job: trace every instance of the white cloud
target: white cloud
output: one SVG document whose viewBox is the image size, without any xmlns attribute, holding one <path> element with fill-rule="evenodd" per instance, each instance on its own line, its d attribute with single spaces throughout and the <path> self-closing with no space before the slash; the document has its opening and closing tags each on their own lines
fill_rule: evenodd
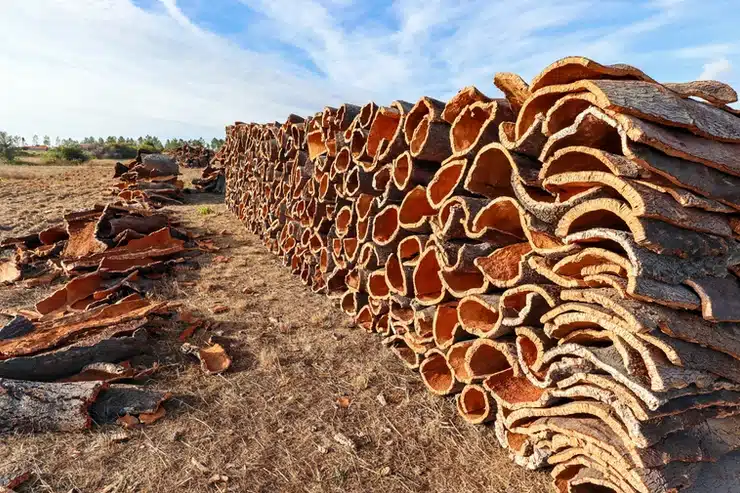
<svg viewBox="0 0 740 493">
<path fill-rule="evenodd" d="M 238 45 L 204 28 L 181 8 L 183 0 L 162 0 L 156 9 L 145 11 L 134 6 L 130 0 L 18 0 L 3 6 L 0 27 L 4 40 L 0 49 L 0 127 L 28 138 L 33 134 L 67 137 L 150 134 L 186 137 L 223 135 L 223 126 L 235 120 L 254 121 L 283 120 L 288 113 L 305 114 L 346 101 L 361 103 L 371 99 L 386 105 L 394 99 L 416 100 L 421 94 L 444 98 L 469 83 L 492 95 L 497 93 L 491 81 L 495 71 L 515 71 L 528 78 L 559 57 L 581 53 L 604 63 L 633 63 L 660 80 L 686 80 L 694 77 L 703 61 L 710 60 L 703 75 L 726 76 L 740 50 L 720 38 L 723 28 L 697 30 L 707 18 L 733 25 L 725 0 L 658 0 L 638 5 L 612 0 L 571 0 L 495 2 L 488 0 L 398 0 L 387 6 L 363 0 L 238 0 L 256 12 L 244 32 L 229 35 Z M 219 9 L 219 0 L 210 0 L 208 8 Z M 697 39 L 706 45 L 688 49 Z M 305 68 L 306 64 L 316 66 L 318 74 Z"/>
<path fill-rule="evenodd" d="M 721 80 L 723 77 L 728 76 L 732 68 L 730 61 L 723 57 L 704 64 L 703 70 L 698 79 L 701 80 Z"/>
<path fill-rule="evenodd" d="M 0 124 L 9 131 L 29 137 L 33 134 L 59 136 L 158 134 L 163 137 L 176 136 L 189 137 L 222 135 L 224 125 L 236 120 L 267 121 L 283 118 L 291 112 L 310 113 L 332 98 L 332 88 L 309 72 L 283 63 L 279 57 L 259 54 L 243 50 L 216 36 L 198 29 L 182 16 L 140 10 L 127 0 L 27 0 L 4 6 L 4 15 L 0 17 L 0 30 L 5 40 L 0 50 Z"/>
</svg>

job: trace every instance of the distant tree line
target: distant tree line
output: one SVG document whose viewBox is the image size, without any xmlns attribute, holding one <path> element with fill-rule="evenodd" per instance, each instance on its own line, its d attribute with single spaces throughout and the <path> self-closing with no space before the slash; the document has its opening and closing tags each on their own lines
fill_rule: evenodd
<svg viewBox="0 0 740 493">
<path fill-rule="evenodd" d="M 208 143 L 202 138 L 196 139 L 167 139 L 164 144 L 158 137 L 149 135 L 137 138 L 109 136 L 105 138 L 86 137 L 80 141 L 70 138 L 62 139 L 56 136 L 53 147 L 51 137 L 45 135 L 41 140 L 37 134 L 32 136 L 32 145 L 36 147 L 42 145 L 49 148 L 46 152 L 45 157 L 47 161 L 73 161 L 82 162 L 92 158 L 105 159 L 131 159 L 135 157 L 139 149 L 151 152 L 161 152 L 175 149 L 184 145 L 207 147 L 216 151 L 224 144 L 224 139 L 214 138 Z M 4 131 L 0 131 L 0 158 L 10 162 L 20 153 L 29 147 L 25 138 L 11 135 Z"/>
</svg>

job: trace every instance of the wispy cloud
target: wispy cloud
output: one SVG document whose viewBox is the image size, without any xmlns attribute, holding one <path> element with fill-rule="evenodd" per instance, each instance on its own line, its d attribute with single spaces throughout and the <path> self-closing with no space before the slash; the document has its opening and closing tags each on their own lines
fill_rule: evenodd
<svg viewBox="0 0 740 493">
<path fill-rule="evenodd" d="M 547 64 L 562 56 L 582 53 L 604 63 L 633 63 L 659 80 L 678 81 L 702 77 L 725 78 L 733 84 L 735 75 L 731 69 L 740 55 L 734 32 L 740 18 L 733 0 L 656 0 L 644 3 L 615 0 L 571 0 L 496 2 L 486 0 L 215 0 L 26 0 L 4 5 L 0 25 L 5 41 L 0 47 L 0 65 L 7 68 L 0 76 L 0 125 L 13 133 L 61 136 L 158 134 L 163 137 L 221 135 L 224 125 L 235 120 L 260 121 L 281 120 L 290 112 L 309 114 L 327 104 L 373 99 L 386 104 L 394 99 L 415 100 L 423 94 L 445 99 L 463 85 L 474 84 L 492 95 L 497 92 L 490 82 L 495 71 L 515 71 L 530 79 Z"/>
<path fill-rule="evenodd" d="M 702 72 L 699 77 L 699 80 L 711 80 L 718 79 L 729 74 L 732 67 L 730 61 L 725 58 L 721 58 L 704 64 Z"/>
</svg>

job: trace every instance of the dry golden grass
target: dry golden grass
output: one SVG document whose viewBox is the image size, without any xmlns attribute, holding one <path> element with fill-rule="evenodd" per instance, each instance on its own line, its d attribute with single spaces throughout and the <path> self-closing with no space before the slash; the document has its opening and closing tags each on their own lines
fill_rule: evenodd
<svg viewBox="0 0 740 493">
<path fill-rule="evenodd" d="M 128 433 L 129 439 L 121 444 L 112 440 L 121 430 L 111 425 L 76 434 L 46 434 L 0 437 L 0 477 L 4 469 L 29 468 L 37 478 L 25 491 L 53 492 L 202 492 L 368 492 L 549 492 L 549 475 L 525 471 L 512 464 L 495 440 L 492 428 L 467 426 L 456 414 L 453 401 L 429 395 L 417 375 L 407 370 L 376 338 L 354 327 L 326 297 L 312 294 L 270 254 L 226 210 L 219 197 L 205 194 L 190 196 L 188 205 L 168 208 L 191 230 L 211 235 L 222 251 L 196 258 L 199 268 L 179 270 L 160 284 L 152 296 L 174 299 L 188 308 L 217 322 L 209 333 L 195 333 L 196 343 L 220 333 L 234 361 L 232 369 L 222 376 L 203 376 L 195 362 L 179 355 L 174 326 L 154 348 L 163 368 L 149 385 L 175 392 L 166 418 L 152 426 Z M 47 212 L 36 214 L 34 221 L 53 223 L 61 210 L 90 204 L 99 198 L 94 189 L 110 183 L 108 170 L 99 177 L 99 169 L 83 168 L 48 175 L 47 185 L 27 190 L 28 179 L 0 183 L 0 197 L 17 188 L 26 188 L 12 212 L 0 207 L 0 224 L 15 224 L 14 236 L 41 226 L 19 217 L 42 205 Z M 0 303 L 30 304 L 42 291 L 11 289 L 16 295 L 0 295 Z M 231 307 L 227 313 L 213 315 L 211 309 L 221 304 Z M 215 254 L 230 257 L 229 263 L 212 263 Z M 342 396 L 351 400 L 347 409 L 334 404 Z M 352 441 L 354 449 L 336 441 L 340 434 Z M 204 216 L 197 211 L 205 205 L 214 211 Z M 199 170 L 185 170 L 187 181 Z M 228 481 L 215 481 L 214 474 L 227 477 Z"/>
</svg>

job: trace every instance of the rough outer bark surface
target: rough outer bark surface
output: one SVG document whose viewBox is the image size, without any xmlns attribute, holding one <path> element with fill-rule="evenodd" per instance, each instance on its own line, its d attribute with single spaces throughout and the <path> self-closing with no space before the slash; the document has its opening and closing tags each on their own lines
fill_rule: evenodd
<svg viewBox="0 0 740 493">
<path fill-rule="evenodd" d="M 96 424 L 105 424 L 115 422 L 117 418 L 126 414 L 133 415 L 156 412 L 160 405 L 171 397 L 170 393 L 136 386 L 115 384 L 101 391 L 97 398 L 90 408 L 90 415 Z"/>
<path fill-rule="evenodd" d="M 0 379 L 0 432 L 25 431 L 77 431 L 91 427 L 91 420 L 87 411 L 105 385 L 100 382 L 62 383 L 43 383 L 18 380 Z"/>
</svg>

